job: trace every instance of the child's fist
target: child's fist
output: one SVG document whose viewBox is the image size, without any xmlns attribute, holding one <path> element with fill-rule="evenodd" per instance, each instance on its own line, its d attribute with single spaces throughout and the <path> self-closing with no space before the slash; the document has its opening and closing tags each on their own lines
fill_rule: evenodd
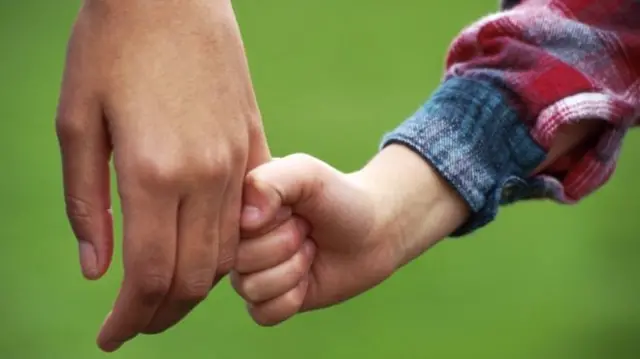
<svg viewBox="0 0 640 359">
<path fill-rule="evenodd" d="M 244 194 L 244 208 L 241 223 L 244 238 L 239 245 L 235 273 L 231 276 L 234 289 L 249 303 L 250 313 L 256 322 L 263 325 L 275 325 L 302 311 L 312 310 L 333 305 L 357 295 L 381 282 L 392 274 L 399 262 L 398 248 L 394 247 L 389 226 L 381 226 L 379 209 L 386 204 L 377 201 L 357 175 L 347 175 L 310 156 L 294 155 L 260 166 L 247 176 Z M 292 217 L 281 225 L 275 226 L 291 213 Z"/>
<path fill-rule="evenodd" d="M 387 278 L 397 269 L 418 256 L 463 223 L 469 211 L 464 201 L 426 161 L 403 145 L 390 145 L 382 151 L 361 170 L 353 174 L 344 174 L 310 156 L 294 155 L 265 164 L 253 170 L 247 177 L 243 194 L 244 205 L 241 221 L 243 236 L 238 248 L 236 267 L 231 277 L 234 288 L 249 304 L 249 311 L 256 322 L 263 325 L 275 325 L 300 312 L 331 306 L 368 290 Z"/>
</svg>

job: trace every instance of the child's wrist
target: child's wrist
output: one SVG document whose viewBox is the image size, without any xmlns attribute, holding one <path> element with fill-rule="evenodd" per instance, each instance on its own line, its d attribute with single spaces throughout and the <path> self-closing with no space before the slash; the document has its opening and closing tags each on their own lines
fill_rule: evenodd
<svg viewBox="0 0 640 359">
<path fill-rule="evenodd" d="M 430 163 L 408 148 L 402 145 L 389 145 L 362 169 L 356 175 L 369 191 L 376 202 L 377 231 L 382 241 L 387 239 L 395 254 L 396 268 L 401 267 L 417 257 L 440 240 L 449 235 L 465 222 L 469 215 L 469 210 L 467 204 L 445 179 L 440 176 Z"/>
</svg>

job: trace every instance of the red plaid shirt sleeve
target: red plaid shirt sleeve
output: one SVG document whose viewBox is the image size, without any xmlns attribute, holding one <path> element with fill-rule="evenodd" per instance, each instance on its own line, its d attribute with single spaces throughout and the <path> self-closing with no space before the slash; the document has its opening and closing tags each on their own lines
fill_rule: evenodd
<svg viewBox="0 0 640 359">
<path fill-rule="evenodd" d="M 547 152 L 557 139 L 560 126 L 594 121 L 602 125 L 593 140 L 581 143 L 541 173 L 534 175 L 545 184 L 540 194 L 567 203 L 578 201 L 604 184 L 613 173 L 624 136 L 631 127 L 639 125 L 640 93 L 640 0 L 525 0 L 521 1 L 503 1 L 503 11 L 486 17 L 463 30 L 452 44 L 447 59 L 447 78 L 462 77 L 489 82 L 502 90 L 527 126 L 533 139 Z"/>
</svg>

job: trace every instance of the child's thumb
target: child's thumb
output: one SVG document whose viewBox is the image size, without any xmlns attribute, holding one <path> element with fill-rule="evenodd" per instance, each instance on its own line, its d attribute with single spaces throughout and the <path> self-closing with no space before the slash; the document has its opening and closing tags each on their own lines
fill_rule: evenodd
<svg viewBox="0 0 640 359">
<path fill-rule="evenodd" d="M 243 231 L 254 232 L 259 230 L 274 220 L 281 205 L 281 201 L 278 195 L 274 190 L 271 184 L 264 181 L 260 176 L 256 176 L 257 172 L 262 172 L 269 169 L 262 167 L 269 167 L 271 164 L 265 164 L 250 172 L 246 177 L 243 190 L 243 201 L 241 217 L 241 228 Z"/>
<path fill-rule="evenodd" d="M 243 207 L 241 221 L 241 228 L 246 231 L 254 231 L 259 229 L 275 220 L 279 211 L 284 207 L 291 207 L 296 212 L 304 214 L 305 208 L 317 197 L 318 189 L 326 178 L 327 170 L 332 168 L 319 160 L 305 154 L 295 154 L 267 163 L 256 168 L 247 175 L 243 193 Z"/>
</svg>

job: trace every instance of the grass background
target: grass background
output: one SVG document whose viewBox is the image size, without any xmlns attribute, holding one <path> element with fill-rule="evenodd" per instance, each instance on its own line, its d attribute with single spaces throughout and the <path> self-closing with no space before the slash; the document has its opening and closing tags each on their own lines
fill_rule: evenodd
<svg viewBox="0 0 640 359">
<path fill-rule="evenodd" d="M 275 329 L 262 329 L 252 324 L 226 281 L 183 324 L 161 336 L 139 338 L 111 358 L 166 359 L 184 356 L 188 358 L 400 358 L 637 359 L 640 354 L 640 300 L 638 222 L 640 190 L 635 184 L 640 173 L 640 139 L 635 132 L 627 137 L 618 172 L 605 188 L 576 207 L 564 207 L 549 203 L 527 203 L 504 209 L 496 223 L 468 238 L 444 243 L 371 292 L 334 309 L 302 316 Z M 439 82 L 446 46 L 463 26 L 496 8 L 496 0 L 398 1 L 332 0 L 316 1 L 289 0 L 235 1 L 235 7 L 243 30 L 256 87 L 274 155 L 301 151 L 316 155 L 344 170 L 356 169 L 374 153 L 381 135 L 395 126 L 422 103 Z M 119 252 L 110 273 L 101 282 L 89 283 L 80 278 L 75 243 L 64 217 L 59 163 L 53 123 L 67 37 L 80 1 L 0 0 L 0 359 L 88 359 L 105 357 L 94 346 L 94 337 L 115 296 L 121 275 Z"/>
</svg>

